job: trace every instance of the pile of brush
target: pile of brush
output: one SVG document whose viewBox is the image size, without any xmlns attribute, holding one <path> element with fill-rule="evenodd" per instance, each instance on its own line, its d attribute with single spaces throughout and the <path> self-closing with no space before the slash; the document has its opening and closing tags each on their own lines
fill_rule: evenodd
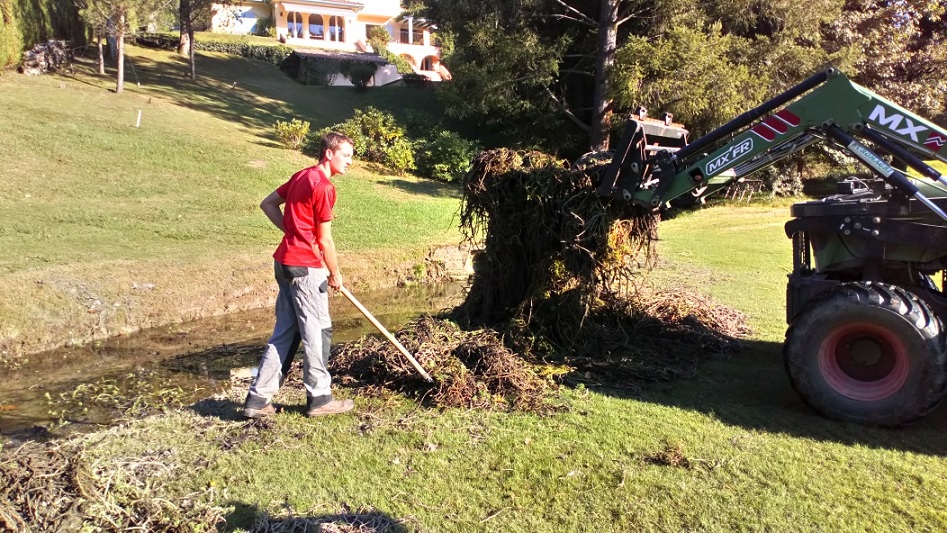
<svg viewBox="0 0 947 533">
<path fill-rule="evenodd" d="M 460 222 L 468 243 L 484 245 L 465 302 L 441 319 L 415 322 L 397 334 L 415 352 L 422 365 L 436 378 L 433 388 L 421 380 L 395 350 L 372 338 L 341 348 L 334 365 L 343 382 L 411 392 L 442 406 L 536 408 L 548 394 L 550 380 L 539 378 L 533 363 L 565 364 L 584 376 L 593 374 L 629 383 L 639 379 L 663 380 L 694 376 L 700 358 L 732 351 L 747 330 L 741 314 L 681 289 L 654 291 L 647 286 L 648 274 L 654 263 L 659 214 L 595 194 L 601 168 L 573 169 L 566 163 L 543 153 L 501 149 L 479 153 L 466 177 Z"/>
<path fill-rule="evenodd" d="M 543 411 L 548 409 L 547 400 L 553 383 L 541 375 L 539 368 L 514 354 L 493 330 L 465 331 L 449 320 L 425 317 L 411 323 L 395 335 L 431 375 L 434 384 L 426 382 L 400 352 L 386 341 L 375 337 L 365 337 L 360 341 L 339 346 L 334 350 L 330 370 L 341 384 L 359 388 L 365 394 L 382 394 L 386 391 L 396 391 L 418 399 L 421 403 L 432 406 L 508 410 Z"/>
</svg>

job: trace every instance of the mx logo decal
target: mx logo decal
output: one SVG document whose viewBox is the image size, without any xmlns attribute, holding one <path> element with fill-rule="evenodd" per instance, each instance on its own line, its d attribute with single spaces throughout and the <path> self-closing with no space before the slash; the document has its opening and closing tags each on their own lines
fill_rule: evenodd
<svg viewBox="0 0 947 533">
<path fill-rule="evenodd" d="M 923 125 L 915 125 L 912 119 L 897 113 L 888 114 L 887 109 L 878 103 L 867 119 L 874 121 L 896 133 L 903 136 L 909 136 L 915 143 L 919 143 L 918 134 L 929 129 Z"/>
<path fill-rule="evenodd" d="M 767 142 L 772 142 L 779 135 L 785 134 L 790 128 L 798 126 L 801 122 L 801 118 L 786 109 L 782 110 L 767 118 L 762 122 L 751 128 L 751 131 Z"/>
<path fill-rule="evenodd" d="M 734 162 L 750 153 L 753 149 L 754 145 L 752 138 L 746 138 L 717 157 L 706 165 L 704 170 L 705 176 L 709 177 L 720 171 L 732 166 Z"/>
</svg>

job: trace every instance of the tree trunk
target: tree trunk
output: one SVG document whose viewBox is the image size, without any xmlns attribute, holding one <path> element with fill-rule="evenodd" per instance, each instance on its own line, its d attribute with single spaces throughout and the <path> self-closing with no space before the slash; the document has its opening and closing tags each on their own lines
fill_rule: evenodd
<svg viewBox="0 0 947 533">
<path fill-rule="evenodd" d="M 194 36 L 193 25 L 190 25 L 189 39 L 191 43 L 189 57 L 190 55 L 191 77 L 191 81 L 196 81 L 196 67 L 195 50 L 195 46 L 193 46 L 194 40 Z"/>
<path fill-rule="evenodd" d="M 609 148 L 610 112 L 612 103 L 609 96 L 610 89 L 608 78 L 609 71 L 613 65 L 617 46 L 618 20 L 618 12 L 620 0 L 602 0 L 598 34 L 598 51 L 596 59 L 595 82 L 593 101 L 593 114 L 590 126 L 590 146 L 593 151 L 604 151 Z"/>
<path fill-rule="evenodd" d="M 117 61 L 117 78 L 116 93 L 119 94 L 123 92 L 124 78 L 124 55 L 125 51 L 124 42 L 126 18 L 125 13 L 120 13 L 116 33 Z"/>
<path fill-rule="evenodd" d="M 97 36 L 98 56 L 98 73 L 101 75 L 105 75 L 105 61 L 104 54 L 103 37 L 101 34 Z"/>
<path fill-rule="evenodd" d="M 191 22 L 192 16 L 192 8 L 190 0 L 180 0 L 179 7 L 179 21 L 180 31 L 178 53 L 182 55 L 190 55 L 191 51 L 191 44 L 193 41 L 193 25 Z"/>
</svg>

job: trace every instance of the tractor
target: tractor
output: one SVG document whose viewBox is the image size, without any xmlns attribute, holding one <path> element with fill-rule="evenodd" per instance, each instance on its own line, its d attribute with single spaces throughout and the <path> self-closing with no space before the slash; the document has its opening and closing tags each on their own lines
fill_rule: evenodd
<svg viewBox="0 0 947 533">
<path fill-rule="evenodd" d="M 823 142 L 851 156 L 870 170 L 870 178 L 841 179 L 833 196 L 792 204 L 785 231 L 793 246 L 793 266 L 786 289 L 787 332 L 783 349 L 785 367 L 793 387 L 810 406 L 829 418 L 874 425 L 895 426 L 910 424 L 932 411 L 947 393 L 947 295 L 944 291 L 947 251 L 947 179 L 928 162 L 947 162 L 947 131 L 855 83 L 837 69 L 830 67 L 691 143 L 684 129 L 670 121 L 647 119 L 640 113 L 630 118 L 603 174 L 597 194 L 656 210 L 673 201 L 694 202 L 811 145 Z"/>
</svg>

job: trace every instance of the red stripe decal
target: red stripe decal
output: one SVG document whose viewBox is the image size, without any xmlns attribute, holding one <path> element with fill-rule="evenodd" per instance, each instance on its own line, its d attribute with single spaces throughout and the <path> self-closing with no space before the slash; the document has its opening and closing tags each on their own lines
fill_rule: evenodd
<svg viewBox="0 0 947 533">
<path fill-rule="evenodd" d="M 783 134 L 788 131 L 789 127 L 785 122 L 775 117 L 768 117 L 764 122 L 765 125 L 773 129 L 779 134 Z"/>
<path fill-rule="evenodd" d="M 788 124 L 793 127 L 798 126 L 801 122 L 800 117 L 796 115 L 787 109 L 783 109 L 774 115 Z"/>
<path fill-rule="evenodd" d="M 765 140 L 771 142 L 776 138 L 776 132 L 771 129 L 764 124 L 761 123 L 751 128 L 752 132 L 758 135 Z"/>
</svg>

